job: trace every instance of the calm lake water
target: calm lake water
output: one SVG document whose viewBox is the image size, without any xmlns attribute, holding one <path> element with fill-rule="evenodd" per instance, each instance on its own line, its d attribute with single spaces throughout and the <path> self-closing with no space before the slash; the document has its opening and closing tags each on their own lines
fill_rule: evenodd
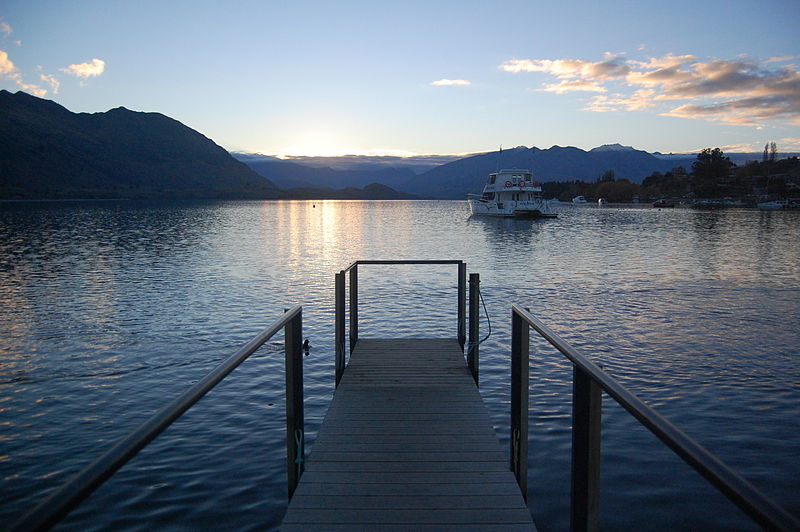
<svg viewBox="0 0 800 532">
<path fill-rule="evenodd" d="M 698 211 L 680 209 L 564 207 L 555 221 L 470 219 L 466 202 L 117 202 L 0 203 L 0 522 L 8 523 L 221 362 L 293 304 L 303 304 L 304 334 L 313 346 L 305 362 L 307 443 L 310 451 L 333 392 L 333 284 L 335 272 L 357 259 L 462 259 L 479 274 L 493 334 L 481 347 L 481 389 L 504 449 L 508 447 L 510 304 L 519 302 L 793 514 L 800 511 L 800 212 Z M 278 526 L 286 507 L 282 337 L 267 344 L 87 500 L 58 527 L 63 530 L 268 529 Z M 752 530 L 749 520 L 607 397 L 603 404 L 602 525 L 608 530 Z M 571 368 L 560 354 L 532 337 L 529 506 L 541 532 L 568 528 Z M 456 267 L 372 267 L 360 268 L 361 336 L 454 336 Z"/>
</svg>

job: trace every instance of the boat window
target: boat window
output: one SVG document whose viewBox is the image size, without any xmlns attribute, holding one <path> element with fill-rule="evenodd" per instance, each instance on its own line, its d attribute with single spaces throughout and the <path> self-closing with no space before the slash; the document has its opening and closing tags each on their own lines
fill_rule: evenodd
<svg viewBox="0 0 800 532">
<path fill-rule="evenodd" d="M 492 174 L 489 178 L 488 184 L 494 184 L 496 179 L 496 175 Z"/>
</svg>

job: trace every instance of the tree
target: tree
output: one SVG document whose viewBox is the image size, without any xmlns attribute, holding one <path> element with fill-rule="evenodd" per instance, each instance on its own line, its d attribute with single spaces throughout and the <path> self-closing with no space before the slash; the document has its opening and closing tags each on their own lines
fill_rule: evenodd
<svg viewBox="0 0 800 532">
<path fill-rule="evenodd" d="M 697 159 L 692 166 L 692 174 L 691 187 L 696 197 L 701 197 L 705 198 L 716 197 L 719 195 L 719 182 L 728 178 L 734 165 L 724 154 L 719 148 L 705 148 L 697 155 Z"/>
<path fill-rule="evenodd" d="M 634 196 L 639 192 L 639 185 L 632 183 L 627 179 L 623 179 L 612 181 L 607 181 L 597 184 L 593 195 L 599 198 L 604 198 L 611 202 L 630 202 Z"/>
<path fill-rule="evenodd" d="M 606 171 L 597 179 L 597 183 L 612 182 L 615 180 L 615 173 L 613 169 L 610 169 Z"/>
<path fill-rule="evenodd" d="M 728 177 L 733 166 L 734 166 L 728 157 L 726 157 L 720 148 L 705 148 L 697 155 L 697 159 L 692 166 L 692 173 L 697 177 L 703 179 L 718 179 Z"/>
</svg>

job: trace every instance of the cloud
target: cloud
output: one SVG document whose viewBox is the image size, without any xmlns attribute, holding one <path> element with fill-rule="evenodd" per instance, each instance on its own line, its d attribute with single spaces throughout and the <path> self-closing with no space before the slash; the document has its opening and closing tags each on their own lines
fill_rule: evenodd
<svg viewBox="0 0 800 532">
<path fill-rule="evenodd" d="M 76 64 L 72 64 L 67 67 L 60 69 L 61 71 L 74 76 L 85 79 L 101 75 L 104 71 L 105 67 L 105 62 L 100 59 L 94 58 L 89 62 Z"/>
<path fill-rule="evenodd" d="M 0 49 L 0 75 L 5 77 L 9 77 L 16 72 L 16 67 L 12 61 L 9 58 L 8 54 L 4 51 Z"/>
<path fill-rule="evenodd" d="M 798 58 L 796 57 L 798 56 L 790 56 L 786 55 L 788 56 L 779 56 L 771 57 L 766 59 L 765 62 L 783 62 L 790 61 Z"/>
<path fill-rule="evenodd" d="M 596 83 L 580 80 L 565 80 L 557 84 L 546 85 L 543 91 L 556 93 L 557 94 L 562 94 L 568 92 L 582 91 L 591 92 L 606 92 L 606 88 Z"/>
<path fill-rule="evenodd" d="M 453 80 L 444 78 L 439 80 L 431 82 L 430 85 L 437 86 L 467 86 L 471 85 L 471 81 L 461 79 L 457 79 Z"/>
<path fill-rule="evenodd" d="M 728 144 L 719 146 L 721 150 L 725 153 L 744 153 L 759 152 L 763 147 L 760 148 L 756 146 L 756 143 L 748 143 Z M 700 151 L 703 149 L 701 148 L 695 151 Z"/>
<path fill-rule="evenodd" d="M 637 67 L 643 69 L 661 69 L 677 67 L 694 62 L 695 56 L 690 54 L 678 56 L 669 53 L 660 58 L 649 58 L 648 61 L 638 61 L 632 60 L 628 62 L 634 67 Z"/>
<path fill-rule="evenodd" d="M 777 146 L 779 150 L 790 151 L 800 151 L 800 138 L 794 137 L 788 137 L 777 140 Z"/>
<path fill-rule="evenodd" d="M 629 111 L 636 111 L 645 109 L 653 106 L 652 99 L 654 91 L 649 89 L 640 89 L 632 95 L 615 94 L 612 96 L 599 95 L 594 97 L 584 110 L 596 112 L 610 112 L 617 111 L 623 108 Z"/>
<path fill-rule="evenodd" d="M 786 98 L 776 95 L 769 96 L 731 99 L 727 101 L 704 105 L 692 104 L 685 104 L 661 114 L 665 116 L 672 116 L 686 118 L 703 118 L 735 125 L 758 126 L 765 121 L 784 118 L 795 124 L 800 125 L 800 97 Z"/>
<path fill-rule="evenodd" d="M 4 21 L 0 21 L 0 34 L 2 34 L 7 37 L 13 33 L 13 30 L 9 24 Z"/>
<path fill-rule="evenodd" d="M 624 63 L 621 57 L 611 56 L 606 61 L 592 62 L 570 59 L 546 60 L 525 60 L 514 59 L 504 63 L 499 67 L 505 71 L 514 73 L 525 72 L 545 72 L 562 79 L 581 78 L 587 80 L 608 80 L 623 77 L 629 72 L 630 67 Z"/>
<path fill-rule="evenodd" d="M 40 80 L 48 84 L 51 88 L 54 94 L 58 94 L 60 86 L 60 81 L 52 75 L 41 73 L 40 76 Z"/>
<path fill-rule="evenodd" d="M 12 80 L 16 84 L 19 89 L 30 93 L 38 97 L 43 97 L 47 94 L 47 90 L 35 84 L 25 83 L 20 72 L 11 60 L 6 52 L 0 49 L 0 77 Z"/>
<path fill-rule="evenodd" d="M 527 59 L 512 59 L 500 65 L 501 69 L 511 73 L 538 72 L 554 76 L 559 82 L 544 85 L 541 90 L 558 94 L 579 91 L 606 93 L 608 84 L 613 84 L 616 90 L 613 95 L 599 94 L 583 110 L 595 112 L 607 112 L 619 110 L 638 111 L 652 108 L 664 116 L 709 120 L 738 125 L 763 127 L 764 122 L 780 120 L 800 125 L 800 72 L 795 65 L 777 65 L 793 59 L 790 55 L 762 60 L 741 56 L 733 60 L 713 59 L 701 60 L 692 54 L 680 55 L 669 54 L 640 61 L 626 59 L 624 54 L 613 54 L 606 52 L 605 60 L 595 62 L 576 59 L 535 60 Z"/>
<path fill-rule="evenodd" d="M 17 80 L 17 84 L 20 89 L 26 92 L 28 92 L 38 97 L 43 97 L 47 94 L 47 90 L 37 85 L 22 82 L 22 80 Z"/>
<path fill-rule="evenodd" d="M 765 140 L 746 143 L 730 144 L 720 146 L 721 150 L 726 153 L 762 153 L 765 145 L 770 139 L 763 139 Z M 775 139 L 779 155 L 800 151 L 800 138 L 794 137 L 786 137 Z M 693 151 L 699 151 L 703 148 L 701 148 Z"/>
</svg>

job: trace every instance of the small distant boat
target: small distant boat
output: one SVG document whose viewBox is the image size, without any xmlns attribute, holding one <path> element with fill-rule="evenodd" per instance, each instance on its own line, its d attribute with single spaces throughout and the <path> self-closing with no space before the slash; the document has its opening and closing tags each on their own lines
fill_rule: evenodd
<svg viewBox="0 0 800 532">
<path fill-rule="evenodd" d="M 664 199 L 659 199 L 653 203 L 653 207 L 658 208 L 674 208 L 675 204 L 674 203 Z"/>
<path fill-rule="evenodd" d="M 762 202 L 757 204 L 758 209 L 766 211 L 783 210 L 785 207 L 785 203 L 778 201 L 768 201 L 766 202 Z"/>
<path fill-rule="evenodd" d="M 598 206 L 603 206 L 607 204 L 607 200 L 604 198 L 599 198 L 598 201 Z"/>
<path fill-rule="evenodd" d="M 572 199 L 572 203 L 575 204 L 585 204 L 588 202 L 587 201 L 584 196 L 577 196 Z"/>
<path fill-rule="evenodd" d="M 481 195 L 467 194 L 472 215 L 525 218 L 554 218 L 558 216 L 553 212 L 549 201 L 543 198 L 541 184 L 533 182 L 531 172 L 527 170 L 513 169 L 506 169 L 489 175 Z"/>
</svg>

